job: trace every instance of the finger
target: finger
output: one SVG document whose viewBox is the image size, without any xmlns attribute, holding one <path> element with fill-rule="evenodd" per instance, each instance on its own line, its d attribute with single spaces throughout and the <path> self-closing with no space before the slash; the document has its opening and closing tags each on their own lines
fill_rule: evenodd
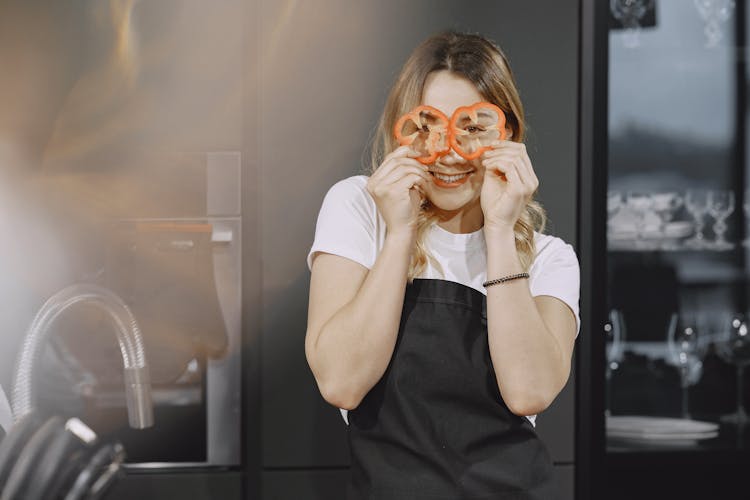
<svg viewBox="0 0 750 500">
<path fill-rule="evenodd" d="M 526 154 L 522 156 L 522 163 L 526 171 L 526 178 L 529 179 L 530 186 L 532 189 L 532 193 L 536 191 L 539 185 L 539 180 L 534 170 L 529 157 Z"/>
<path fill-rule="evenodd" d="M 486 169 L 493 169 L 505 173 L 506 177 L 511 170 L 515 172 L 518 180 L 517 182 L 522 186 L 526 187 L 523 176 L 518 171 L 517 162 L 520 160 L 516 157 L 497 157 L 485 160 L 483 163 Z"/>
<path fill-rule="evenodd" d="M 389 154 L 385 156 L 384 161 L 390 159 L 403 157 L 404 158 L 408 157 L 415 158 L 419 157 L 420 153 L 412 148 L 411 145 L 404 145 L 397 148 Z"/>
<path fill-rule="evenodd" d="M 510 169 L 506 172 L 506 176 L 508 179 L 508 187 L 505 193 L 518 199 L 525 199 L 527 190 L 524 185 L 520 177 L 516 168 L 515 167 Z"/>
<path fill-rule="evenodd" d="M 409 189 L 415 185 L 425 186 L 430 180 L 425 179 L 421 173 L 409 172 L 397 172 L 394 178 L 383 181 L 376 184 L 368 185 L 368 189 L 373 196 L 377 198 L 385 196 L 393 196 L 394 193 L 401 193 L 405 189 Z"/>
<path fill-rule="evenodd" d="M 530 190 L 530 194 L 533 194 L 536 190 L 539 184 L 538 178 L 537 177 L 530 162 L 527 158 L 522 158 L 521 166 L 524 171 L 524 177 Z"/>
<path fill-rule="evenodd" d="M 504 171 L 502 168 L 496 168 L 491 166 L 489 167 L 485 167 L 484 176 L 484 182 L 497 182 L 498 178 L 500 180 L 502 185 L 507 184 L 508 180 Z"/>
<path fill-rule="evenodd" d="M 506 153 L 512 151 L 517 151 L 525 146 L 521 143 L 517 143 L 512 141 L 508 141 L 496 140 L 489 144 L 490 148 L 484 154 L 488 156 L 493 156 L 493 155 Z"/>
<path fill-rule="evenodd" d="M 432 176 L 420 168 L 412 166 L 405 166 L 390 172 L 392 173 L 382 180 L 383 184 L 388 186 L 394 184 L 407 175 L 416 175 L 427 181 L 432 181 Z"/>
<path fill-rule="evenodd" d="M 539 183 L 530 160 L 526 146 L 524 143 L 514 143 L 517 145 L 513 148 L 519 156 L 521 161 L 516 164 L 519 168 L 519 173 L 523 178 L 526 185 L 531 186 L 535 190 Z"/>
<path fill-rule="evenodd" d="M 487 161 L 493 161 L 497 160 L 508 161 L 513 161 L 518 160 L 520 156 L 517 152 L 513 151 L 493 151 L 492 155 L 488 152 L 483 155 L 482 160 Z"/>
<path fill-rule="evenodd" d="M 415 167 L 423 171 L 427 172 L 427 166 L 420 163 L 415 159 L 403 156 L 398 156 L 384 161 L 372 175 L 371 178 L 375 181 L 379 181 L 392 173 L 393 171 L 402 166 L 410 166 Z"/>
<path fill-rule="evenodd" d="M 419 175 L 413 174 L 408 174 L 392 185 L 392 188 L 398 191 L 414 189 L 418 187 L 422 188 L 424 187 L 425 179 Z"/>
<path fill-rule="evenodd" d="M 522 143 L 518 143 L 514 141 L 508 140 L 498 139 L 494 139 L 489 145 L 491 149 L 487 151 L 504 150 L 511 149 Z"/>
<path fill-rule="evenodd" d="M 530 161 L 530 160 L 524 146 L 519 157 L 517 159 L 515 163 L 519 174 L 527 188 L 527 195 L 530 196 L 536 191 L 539 183 Z"/>
<path fill-rule="evenodd" d="M 401 158 L 406 158 L 412 148 L 408 145 L 404 145 L 397 148 L 393 151 L 385 156 L 383 160 L 374 173 L 373 171 L 373 176 L 377 175 L 378 173 L 388 169 L 383 167 L 385 167 L 392 164 L 394 159 Z"/>
<path fill-rule="evenodd" d="M 386 176 L 395 168 L 399 165 L 394 159 L 388 159 L 383 162 L 373 173 L 370 178 L 372 182 L 379 182 Z"/>
</svg>

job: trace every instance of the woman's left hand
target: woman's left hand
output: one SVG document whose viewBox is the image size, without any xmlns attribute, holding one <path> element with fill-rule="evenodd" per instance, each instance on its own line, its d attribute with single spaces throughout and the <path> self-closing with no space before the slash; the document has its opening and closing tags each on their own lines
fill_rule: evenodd
<svg viewBox="0 0 750 500">
<path fill-rule="evenodd" d="M 481 157 L 481 162 L 485 169 L 483 185 L 481 190 L 480 199 L 481 206 L 484 216 L 484 223 L 485 229 L 512 229 L 522 213 L 528 201 L 530 201 L 538 186 L 539 182 L 532 166 L 524 144 L 505 140 L 499 140 L 492 143 L 492 148 L 484 153 Z"/>
</svg>

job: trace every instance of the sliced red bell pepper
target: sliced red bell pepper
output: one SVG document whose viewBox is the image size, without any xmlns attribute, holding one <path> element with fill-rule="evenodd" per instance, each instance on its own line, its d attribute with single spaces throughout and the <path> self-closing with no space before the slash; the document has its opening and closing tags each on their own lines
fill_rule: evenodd
<svg viewBox="0 0 750 500">
<path fill-rule="evenodd" d="M 503 111 L 497 106 L 488 102 L 479 102 L 469 106 L 457 108 L 450 119 L 448 135 L 450 146 L 461 156 L 467 160 L 474 160 L 491 148 L 491 143 L 498 139 L 505 140 L 507 134 L 505 128 L 506 119 Z"/>
<path fill-rule="evenodd" d="M 442 112 L 432 106 L 421 105 L 399 118 L 394 127 L 394 135 L 400 145 L 410 145 L 421 155 L 415 159 L 425 165 L 433 163 L 439 157 L 448 153 L 450 149 L 448 134 L 449 120 Z"/>
</svg>

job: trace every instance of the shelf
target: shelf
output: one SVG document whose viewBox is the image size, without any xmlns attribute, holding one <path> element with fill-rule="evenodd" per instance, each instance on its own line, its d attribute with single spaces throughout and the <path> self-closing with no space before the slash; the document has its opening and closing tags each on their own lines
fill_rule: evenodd
<svg viewBox="0 0 750 500">
<path fill-rule="evenodd" d="M 733 465 L 750 462 L 750 450 L 703 449 L 681 450 L 683 451 L 669 450 L 654 451 L 650 450 L 613 451 L 607 446 L 606 459 L 608 465 L 620 468 L 636 466 L 640 468 L 648 468 L 652 466 L 663 466 L 667 463 L 672 467 L 689 464 L 696 465 L 703 465 L 710 463 L 715 466 L 724 464 Z"/>
<path fill-rule="evenodd" d="M 619 239 L 607 238 L 607 252 L 648 252 L 714 254 L 733 253 L 747 250 L 749 243 L 745 242 L 735 242 L 731 241 L 724 245 L 718 245 L 712 241 L 708 240 L 703 247 L 694 247 L 684 242 L 687 240 L 668 238 L 657 238 L 647 239 L 641 242 L 637 242 L 631 239 Z"/>
<path fill-rule="evenodd" d="M 731 248 L 723 248 L 719 249 L 709 248 L 700 248 L 678 247 L 673 248 L 655 247 L 646 247 L 638 248 L 633 244 L 619 244 L 615 245 L 609 244 L 607 248 L 608 253 L 680 253 L 703 254 L 707 253 L 712 254 L 732 253 L 744 248 L 737 245 Z"/>
<path fill-rule="evenodd" d="M 743 250 L 736 249 L 722 252 L 701 250 L 667 251 L 656 250 L 650 251 L 618 251 L 608 250 L 607 255 L 611 272 L 621 266 L 633 267 L 634 272 L 655 268 L 663 271 L 667 268 L 672 268 L 677 277 L 677 282 L 680 286 L 705 285 L 743 284 L 750 281 L 750 271 L 745 264 L 745 247 L 739 247 Z"/>
</svg>

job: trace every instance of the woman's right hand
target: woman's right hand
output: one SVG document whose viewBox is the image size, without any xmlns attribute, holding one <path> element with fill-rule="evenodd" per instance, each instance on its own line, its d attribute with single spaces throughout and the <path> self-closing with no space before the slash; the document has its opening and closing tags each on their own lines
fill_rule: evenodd
<svg viewBox="0 0 750 500">
<path fill-rule="evenodd" d="M 413 159 L 419 154 L 406 145 L 398 148 L 386 156 L 384 160 L 367 181 L 367 190 L 373 198 L 380 213 L 384 219 L 389 233 L 404 233 L 413 234 L 417 227 L 417 219 L 424 194 L 423 189 L 426 183 L 433 182 L 426 166 Z"/>
</svg>

